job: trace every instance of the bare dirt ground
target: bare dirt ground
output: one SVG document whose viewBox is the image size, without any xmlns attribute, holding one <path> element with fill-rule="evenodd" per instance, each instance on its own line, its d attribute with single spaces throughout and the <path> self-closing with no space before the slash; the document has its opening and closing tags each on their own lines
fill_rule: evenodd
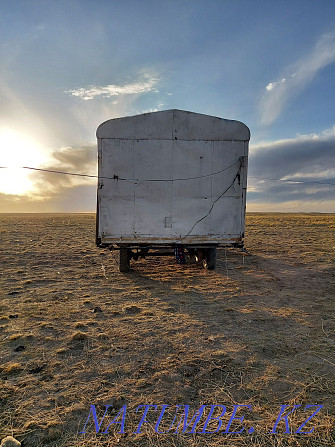
<svg viewBox="0 0 335 447">
<path fill-rule="evenodd" d="M 231 249 L 220 249 L 216 271 L 206 271 L 198 265 L 176 265 L 173 258 L 150 258 L 132 263 L 132 273 L 118 273 L 117 255 L 94 247 L 95 215 L 0 215 L 1 254 L 0 337 L 0 437 L 12 435 L 22 442 L 22 446 L 238 446 L 335 446 L 334 421 L 335 364 L 334 303 L 335 215 L 255 214 L 247 214 L 246 245 L 250 255 Z M 215 433 L 200 433 L 213 404 L 226 406 L 221 428 Z M 186 434 L 178 423 L 186 409 L 176 405 L 188 405 L 192 415 L 203 405 L 208 405 L 194 431 L 191 423 Z M 91 414 L 85 434 L 81 434 L 93 403 L 100 423 L 107 404 L 111 405 L 97 435 Z M 296 405 L 301 405 L 287 420 L 291 433 L 286 433 L 285 419 L 279 420 L 275 433 L 271 433 L 282 405 L 287 405 L 287 413 Z M 135 434 L 144 409 L 135 412 L 138 405 L 157 404 L 157 411 L 150 409 L 140 433 Z M 252 406 L 237 410 L 236 417 L 227 432 L 245 430 L 240 434 L 224 433 L 236 404 Z M 299 427 L 317 408 L 305 405 L 323 405 L 322 409 L 300 430 L 311 434 L 296 433 Z M 124 433 L 119 433 L 122 424 L 112 424 L 106 433 L 102 433 L 122 408 L 118 421 L 125 415 Z M 164 405 L 168 405 L 157 431 L 154 427 Z M 213 419 L 206 431 L 215 431 L 220 423 Z M 213 417 L 218 417 L 224 408 L 216 407 Z"/>
</svg>

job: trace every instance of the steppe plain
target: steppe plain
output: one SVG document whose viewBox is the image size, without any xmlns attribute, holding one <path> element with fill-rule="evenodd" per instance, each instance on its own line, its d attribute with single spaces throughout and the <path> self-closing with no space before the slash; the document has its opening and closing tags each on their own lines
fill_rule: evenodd
<svg viewBox="0 0 335 447">
<path fill-rule="evenodd" d="M 117 253 L 95 247 L 95 214 L 0 214 L 1 255 L 0 324 L 0 439 L 11 434 L 26 447 L 49 446 L 176 446 L 181 447 L 252 446 L 273 447 L 296 446 L 327 447 L 335 445 L 334 422 L 335 363 L 334 302 L 335 214 L 274 214 L 248 213 L 245 244 L 249 254 L 233 249 L 219 248 L 217 270 L 207 271 L 197 264 L 176 265 L 173 258 L 149 258 L 132 263 L 132 270 L 128 275 L 118 272 Z M 200 433 L 204 424 L 200 422 L 195 433 L 184 433 L 175 426 L 169 431 L 177 406 L 187 404 L 192 414 L 203 404 L 227 406 L 221 429 L 215 433 Z M 107 405 L 112 405 L 98 435 L 90 417 L 85 434 L 81 434 L 92 404 L 96 406 L 99 422 Z M 286 433 L 285 420 L 279 421 L 275 435 L 271 432 L 283 404 L 289 410 L 295 405 L 301 405 L 288 419 L 291 433 Z M 234 420 L 229 431 L 245 430 L 240 434 L 226 434 L 225 429 L 236 404 L 251 405 L 252 411 L 241 407 L 235 418 L 245 415 L 243 422 Z M 107 434 L 102 433 L 125 404 L 127 409 L 125 433 L 118 433 L 120 425 L 112 424 Z M 150 410 L 140 433 L 133 434 L 142 416 L 135 408 L 146 404 L 157 404 L 157 411 Z M 296 434 L 297 429 L 312 412 L 306 405 L 324 405 L 303 430 L 311 434 Z M 166 433 L 155 433 L 155 424 L 163 404 L 169 405 L 159 430 Z M 206 431 L 215 431 L 219 422 L 212 420 Z"/>
</svg>

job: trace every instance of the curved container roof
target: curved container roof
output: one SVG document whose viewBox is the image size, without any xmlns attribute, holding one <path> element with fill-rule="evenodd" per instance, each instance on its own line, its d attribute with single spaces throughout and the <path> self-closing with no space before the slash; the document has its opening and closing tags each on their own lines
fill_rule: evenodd
<svg viewBox="0 0 335 447">
<path fill-rule="evenodd" d="M 238 121 L 225 119 L 207 115 L 174 109 L 127 117 L 117 118 L 106 121 L 99 126 L 96 134 L 98 139 L 134 139 L 193 140 L 250 141 L 250 132 L 248 127 L 243 123 Z"/>
</svg>

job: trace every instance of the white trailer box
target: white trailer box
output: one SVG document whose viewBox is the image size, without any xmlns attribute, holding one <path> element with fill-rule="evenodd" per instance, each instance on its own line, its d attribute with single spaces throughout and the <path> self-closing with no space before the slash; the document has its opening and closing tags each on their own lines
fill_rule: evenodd
<svg viewBox="0 0 335 447">
<path fill-rule="evenodd" d="M 97 241 L 98 246 L 140 247 L 155 245 L 173 246 L 177 244 L 196 247 L 223 244 L 242 244 L 244 235 L 248 146 L 250 135 L 249 128 L 240 122 L 179 110 L 168 110 L 109 120 L 100 125 L 97 130 L 98 148 Z"/>
</svg>

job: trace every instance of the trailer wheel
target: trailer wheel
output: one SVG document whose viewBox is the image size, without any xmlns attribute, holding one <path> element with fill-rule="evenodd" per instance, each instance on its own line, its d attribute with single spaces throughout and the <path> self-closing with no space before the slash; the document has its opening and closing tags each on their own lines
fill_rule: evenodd
<svg viewBox="0 0 335 447">
<path fill-rule="evenodd" d="M 217 252 L 216 247 L 212 247 L 207 249 L 204 257 L 203 258 L 203 267 L 209 270 L 214 270 L 216 266 L 216 262 Z"/>
<path fill-rule="evenodd" d="M 130 250 L 126 248 L 120 248 L 119 267 L 119 271 L 125 273 L 129 272 L 130 270 L 130 258 L 131 258 L 130 254 Z"/>
</svg>

